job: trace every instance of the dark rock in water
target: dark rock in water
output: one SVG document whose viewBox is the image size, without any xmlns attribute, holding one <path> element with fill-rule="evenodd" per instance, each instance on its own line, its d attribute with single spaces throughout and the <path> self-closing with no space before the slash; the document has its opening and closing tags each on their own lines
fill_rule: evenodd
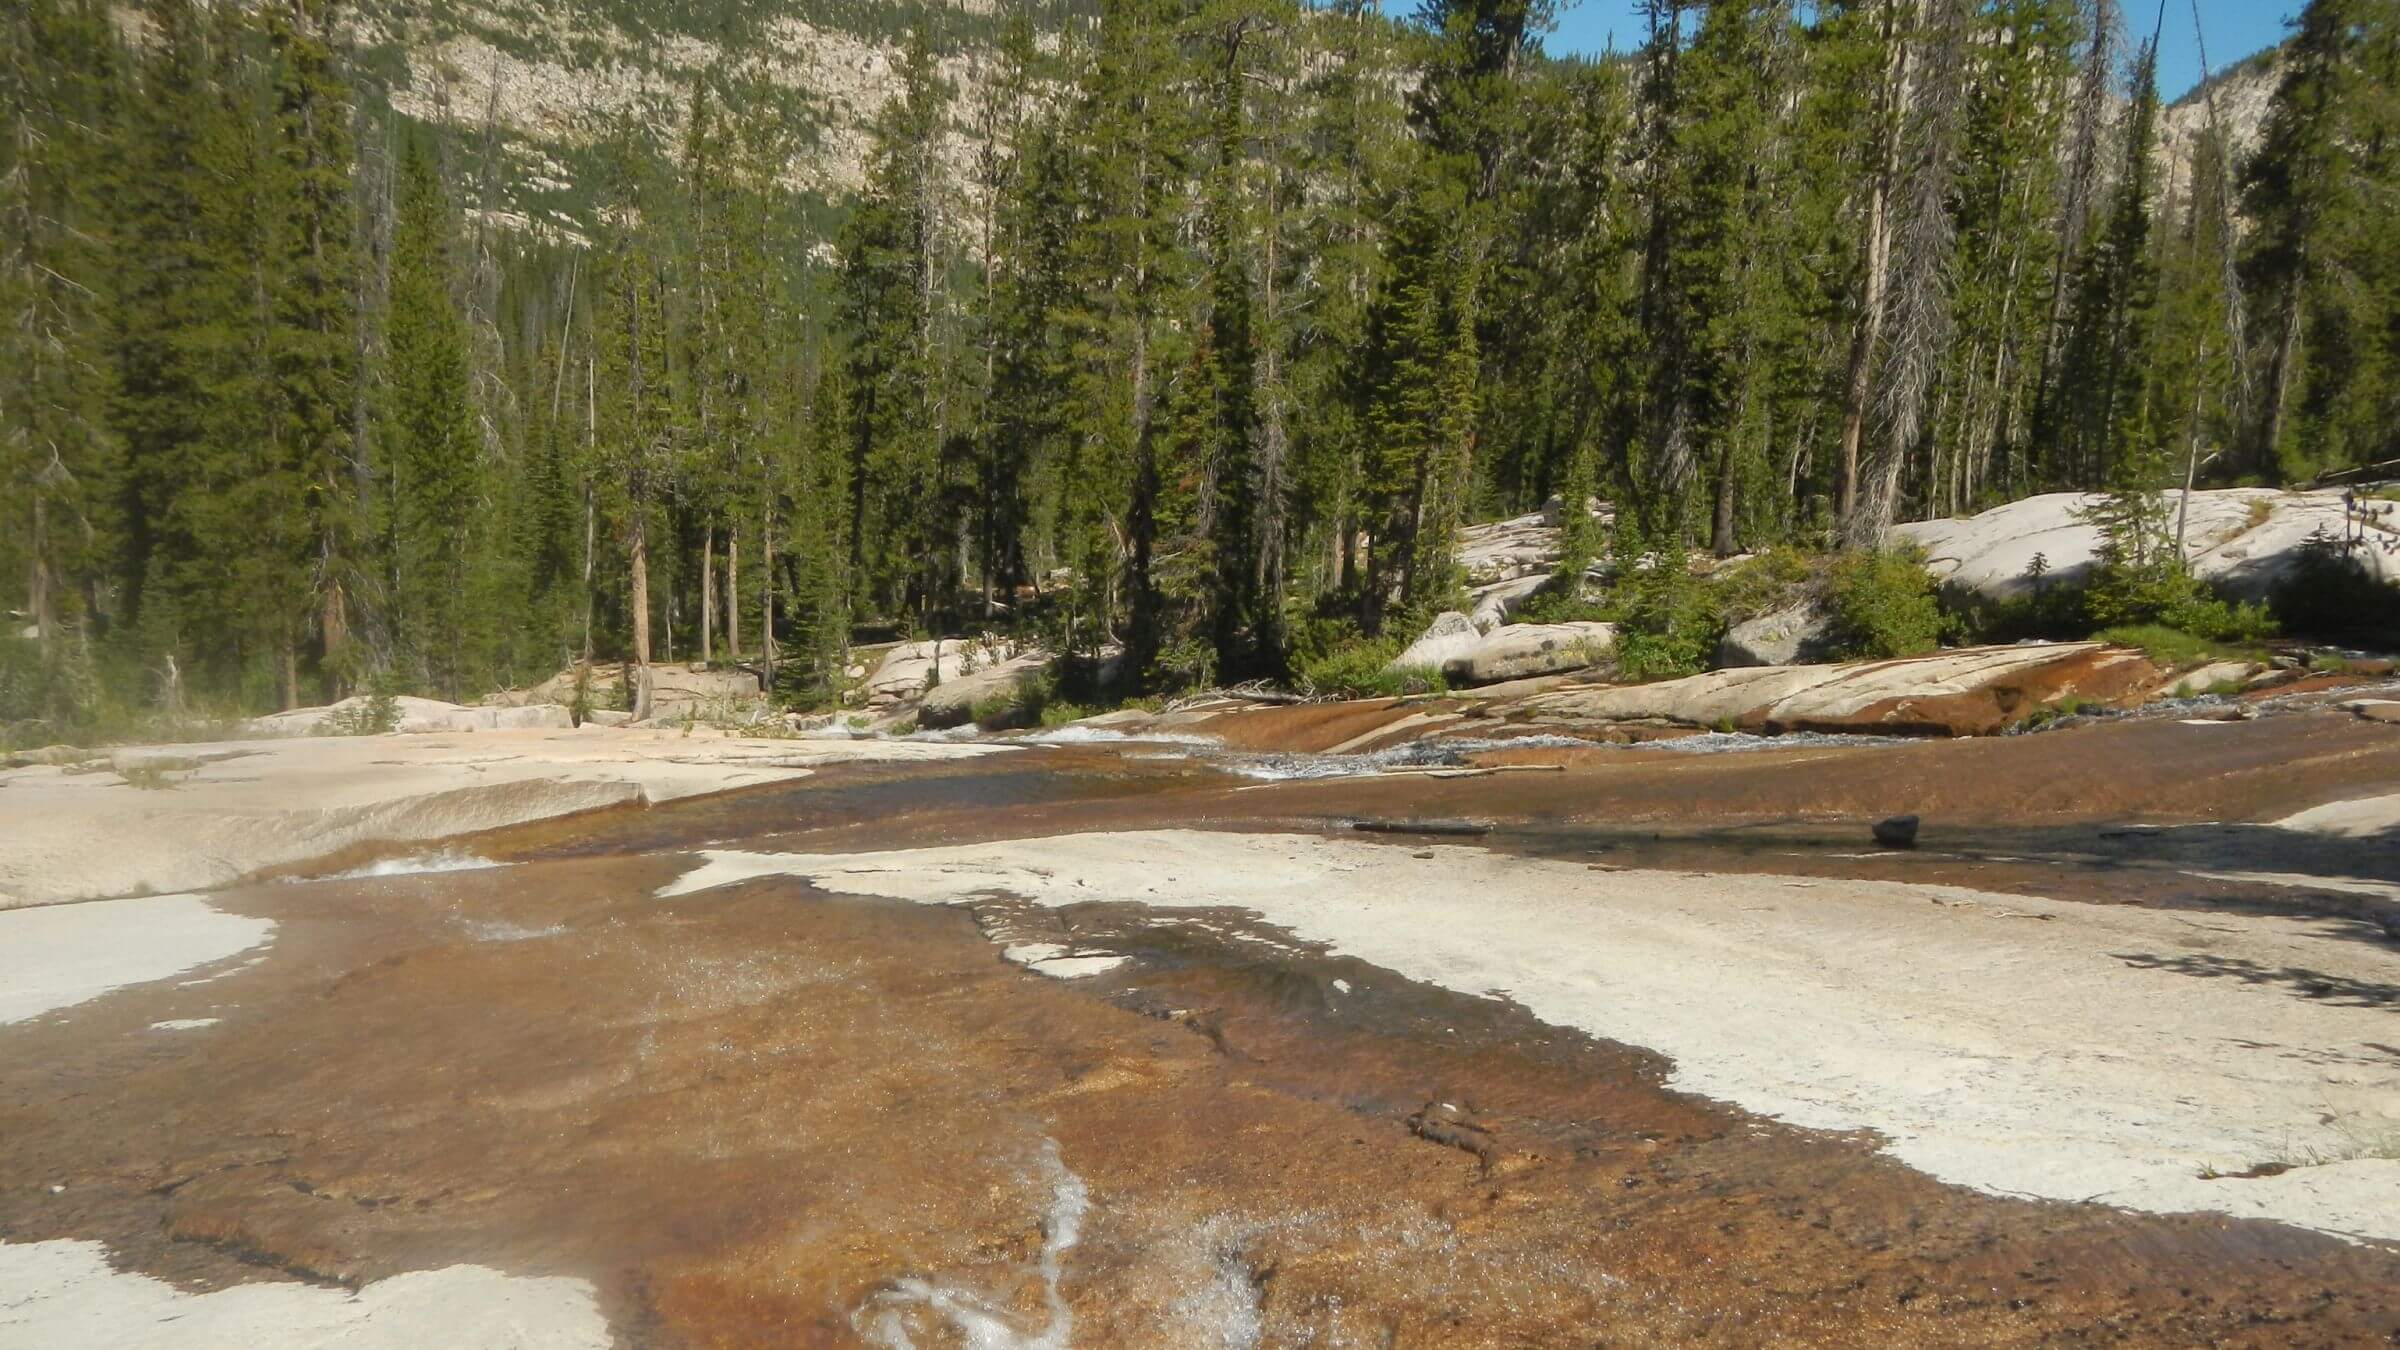
<svg viewBox="0 0 2400 1350">
<path fill-rule="evenodd" d="M 1920 824 L 1920 818 L 1913 814 L 1892 817 L 1877 823 L 1872 830 L 1874 841 L 1881 847 L 1899 849 L 1914 848 Z"/>
<path fill-rule="evenodd" d="M 1449 1103 L 1429 1102 L 1423 1109 L 1409 1116 L 1405 1122 L 1411 1133 L 1430 1142 L 1460 1150 L 1474 1156 L 1486 1171 L 1492 1166 L 1497 1152 L 1496 1142 L 1490 1130 L 1472 1118 L 1469 1112 Z"/>
<path fill-rule="evenodd" d="M 1352 822 L 1354 829 L 1364 832 L 1387 834 L 1449 836 L 1480 836 L 1491 833 L 1491 824 L 1484 822 L 1449 819 L 1395 820 L 1363 819 Z"/>
</svg>

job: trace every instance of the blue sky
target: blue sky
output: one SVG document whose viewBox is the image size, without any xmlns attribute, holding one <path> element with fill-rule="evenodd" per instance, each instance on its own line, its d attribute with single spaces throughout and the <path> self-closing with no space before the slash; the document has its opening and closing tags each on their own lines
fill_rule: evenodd
<svg viewBox="0 0 2400 1350">
<path fill-rule="evenodd" d="M 2197 0 L 2211 70 L 2219 69 L 2280 40 L 2286 31 L 2285 19 L 2300 8 L 2301 0 Z M 1643 31 L 1636 0 L 1560 0 L 1564 9 L 1557 30 L 1545 43 L 1552 52 L 1601 52 L 1613 45 L 1621 50 L 1637 46 Z M 2170 101 L 2190 89 L 2199 79 L 2200 65 L 2192 14 L 2194 0 L 2166 0 L 2167 13 L 2160 55 L 2162 91 Z M 2137 41 L 2146 38 L 2159 13 L 2147 0 L 2123 0 L 2130 35 Z"/>
</svg>

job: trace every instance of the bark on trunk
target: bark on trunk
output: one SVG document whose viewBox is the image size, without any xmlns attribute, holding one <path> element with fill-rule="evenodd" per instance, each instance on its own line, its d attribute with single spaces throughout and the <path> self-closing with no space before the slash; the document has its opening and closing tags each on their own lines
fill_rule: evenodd
<svg viewBox="0 0 2400 1350">
<path fill-rule="evenodd" d="M 1880 345 L 1889 260 L 1888 173 L 1878 173 L 1870 195 L 1867 226 L 1867 260 L 1860 314 L 1848 355 L 1840 443 L 1837 516 L 1846 525 L 1857 506 L 1860 452 L 1869 402 L 1874 353 Z"/>
<path fill-rule="evenodd" d="M 28 585 L 30 609 L 38 641 L 46 647 L 52 639 L 55 625 L 49 580 L 46 500 L 43 489 L 37 485 L 32 494 L 32 525 L 31 554 Z"/>
<path fill-rule="evenodd" d="M 1728 558 L 1738 551 L 1735 536 L 1735 480 L 1736 458 L 1732 439 L 1728 437 L 1720 453 L 1714 497 L 1711 545 L 1712 554 L 1719 558 Z"/>
<path fill-rule="evenodd" d="M 2302 303 L 2296 293 L 2285 307 L 2282 327 L 2271 366 L 2266 394 L 2266 415 L 2253 469 L 2262 474 L 2271 473 L 2280 455 L 2299 334 L 2302 327 Z"/>
<path fill-rule="evenodd" d="M 771 507 L 762 512 L 761 569 L 761 641 L 763 680 L 766 692 L 771 696 L 773 692 L 776 646 L 774 634 L 775 570 L 773 543 L 773 516 Z"/>
<path fill-rule="evenodd" d="M 701 636 L 701 659 L 704 664 L 713 663 L 713 650 L 715 619 L 714 529 L 704 529 L 703 562 L 701 581 L 702 613 L 700 630 Z"/>
<path fill-rule="evenodd" d="M 650 683 L 648 671 L 651 655 L 648 583 L 648 552 L 644 503 L 636 498 L 629 535 L 629 598 L 632 625 L 634 670 L 629 673 L 629 686 L 632 691 L 632 715 L 636 721 L 647 719 L 650 712 Z"/>
</svg>

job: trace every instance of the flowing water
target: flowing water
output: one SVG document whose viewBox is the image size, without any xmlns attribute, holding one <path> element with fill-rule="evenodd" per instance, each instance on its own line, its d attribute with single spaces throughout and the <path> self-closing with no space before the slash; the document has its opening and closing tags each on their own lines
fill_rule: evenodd
<svg viewBox="0 0 2400 1350">
<path fill-rule="evenodd" d="M 1797 1129 L 1668 1089 L 1663 1057 L 1543 1023 L 1505 997 L 1439 989 L 1310 944 L 1238 910 L 1157 909 L 1133 893 L 1038 907 L 998 893 L 931 908 L 844 895 L 840 878 L 773 877 L 662 900 L 701 848 L 854 850 L 1161 826 L 1337 828 L 1342 811 L 1494 812 L 1510 847 L 1687 869 L 1873 870 L 1782 835 L 1672 840 L 1557 821 L 1555 774 L 1463 782 L 1371 781 L 1355 771 L 1464 763 L 1461 745 L 1375 756 L 1234 756 L 1189 744 L 1070 742 L 962 765 L 859 769 L 672 807 L 559 822 L 209 897 L 272 942 L 187 980 L 123 989 L 0 1034 L 0 1232 L 7 1242 L 104 1241 L 112 1263 L 195 1292 L 294 1280 L 339 1290 L 457 1264 L 587 1282 L 622 1345 L 841 1345 L 1057 1350 L 1070 1346 L 1506 1346 L 1611 1343 L 2023 1344 L 2077 1338 L 2261 1344 L 2375 1342 L 2400 1331 L 2400 1254 L 2271 1225 L 1982 1195 L 1930 1181 L 1858 1138 Z M 1792 745 L 1747 782 L 1793 781 L 1830 796 L 1923 752 Z M 1643 756 L 1614 791 L 1639 804 L 1736 745 L 1721 741 L 1669 763 Z M 1251 788 L 1270 766 L 1328 762 L 1350 771 Z M 2091 874 L 2092 895 L 2139 900 L 2139 871 Z M 2007 881 L 1998 863 L 1916 861 Z"/>
</svg>

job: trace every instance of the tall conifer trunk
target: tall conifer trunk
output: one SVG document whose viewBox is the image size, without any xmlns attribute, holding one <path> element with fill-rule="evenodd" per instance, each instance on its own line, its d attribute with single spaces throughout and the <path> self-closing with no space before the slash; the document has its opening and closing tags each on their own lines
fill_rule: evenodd
<svg viewBox="0 0 2400 1350">
<path fill-rule="evenodd" d="M 632 693 L 632 713 L 635 720 L 644 720 L 650 715 L 651 685 L 648 668 L 651 660 L 651 647 L 646 494 L 636 494 L 628 532 L 629 600 L 633 647 L 633 670 L 628 673 Z"/>
<path fill-rule="evenodd" d="M 1885 0 L 1883 39 L 1887 55 L 1874 106 L 1873 161 L 1868 177 L 1860 303 L 1846 362 L 1838 461 L 1837 518 L 1847 531 L 1858 510 L 1861 447 L 1872 394 L 1872 377 L 1884 327 L 1892 240 L 1891 199 L 1898 170 L 1898 123 L 1902 115 L 1907 59 L 1905 42 L 1899 31 L 1900 0 Z"/>
</svg>

